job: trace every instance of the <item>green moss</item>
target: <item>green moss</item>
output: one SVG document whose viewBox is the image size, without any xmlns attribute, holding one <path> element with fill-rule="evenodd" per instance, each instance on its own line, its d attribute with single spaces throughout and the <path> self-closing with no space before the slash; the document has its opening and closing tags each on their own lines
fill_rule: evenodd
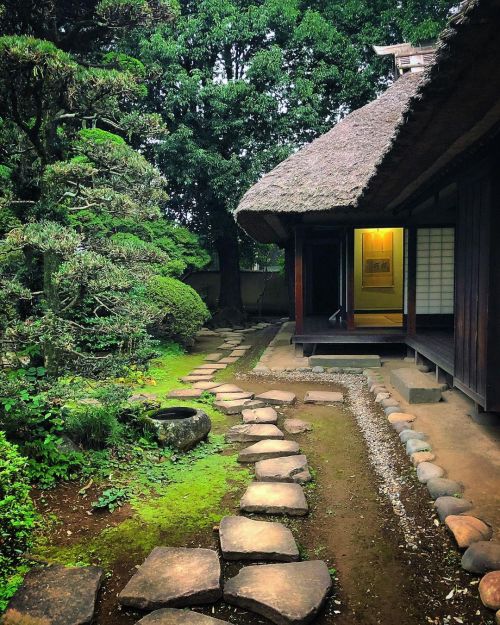
<svg viewBox="0 0 500 625">
<path fill-rule="evenodd" d="M 200 458 L 194 462 L 186 462 L 172 468 L 173 483 L 157 488 L 155 495 L 134 498 L 130 501 L 134 511 L 133 516 L 115 527 L 106 529 L 93 539 L 62 548 L 55 546 L 39 546 L 36 553 L 53 562 L 65 563 L 74 562 L 99 563 L 107 569 L 125 559 L 135 563 L 141 561 L 153 547 L 160 545 L 169 546 L 182 546 L 190 536 L 210 527 L 232 511 L 225 501 L 227 496 L 244 487 L 251 479 L 249 471 L 238 466 L 236 455 L 224 455 L 219 453 Z"/>
</svg>

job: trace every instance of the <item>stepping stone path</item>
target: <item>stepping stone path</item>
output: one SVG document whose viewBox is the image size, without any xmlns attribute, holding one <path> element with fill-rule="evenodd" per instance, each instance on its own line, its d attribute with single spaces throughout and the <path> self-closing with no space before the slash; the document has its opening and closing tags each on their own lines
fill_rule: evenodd
<svg viewBox="0 0 500 625">
<path fill-rule="evenodd" d="M 470 510 L 473 507 L 471 502 L 467 501 L 466 499 L 449 496 L 441 496 L 435 500 L 434 504 L 441 522 L 444 522 L 449 515 L 459 515 Z"/>
<path fill-rule="evenodd" d="M 256 482 L 249 485 L 240 502 L 240 510 L 248 513 L 282 514 L 292 516 L 303 516 L 307 514 L 308 510 L 308 505 L 302 489 L 298 484 L 265 482 Z"/>
<path fill-rule="evenodd" d="M 226 439 L 230 442 L 247 442 L 277 439 L 284 439 L 284 435 L 282 431 L 274 425 L 270 424 L 242 424 L 233 426 L 226 434 Z"/>
<path fill-rule="evenodd" d="M 207 381 L 202 381 L 194 384 L 193 387 L 195 389 L 199 389 L 204 391 L 208 391 L 216 388 L 221 386 L 221 382 Z"/>
<path fill-rule="evenodd" d="M 223 413 L 228 415 L 241 413 L 245 409 L 253 409 L 257 408 L 264 407 L 264 402 L 256 400 L 244 399 L 243 400 L 223 401 L 216 401 L 213 405 Z"/>
<path fill-rule="evenodd" d="M 324 602 L 331 587 L 331 580 L 327 565 L 322 560 L 292 563 L 248 566 L 242 569 L 237 576 L 226 582 L 224 590 L 224 599 L 227 603 L 251 610 L 263 616 L 278 625 L 300 625 L 308 623 L 316 616 Z"/>
<path fill-rule="evenodd" d="M 286 562 L 291 562 L 299 559 L 299 552 L 296 543 L 290 530 L 280 523 L 253 520 L 237 516 L 223 517 L 219 527 L 219 534 L 222 554 L 225 560 L 262 560 Z"/>
<path fill-rule="evenodd" d="M 271 407 L 265 407 L 263 408 L 259 408 L 252 410 L 243 410 L 242 412 L 243 424 L 276 424 L 278 419 L 277 412 Z M 285 430 L 286 428 L 286 421 L 285 423 Z"/>
<path fill-rule="evenodd" d="M 298 443 L 294 441 L 282 440 L 271 440 L 267 439 L 256 443 L 240 451 L 238 457 L 238 461 L 242 463 L 250 463 L 272 458 L 276 458 L 300 453 L 300 448 Z"/>
<path fill-rule="evenodd" d="M 227 366 L 226 364 L 218 362 L 214 363 L 210 363 L 199 365 L 198 369 L 203 369 L 222 370 L 226 368 Z"/>
<path fill-rule="evenodd" d="M 217 391 L 216 396 L 216 401 L 231 401 L 251 399 L 253 398 L 253 393 L 247 392 L 241 392 L 227 393 Z"/>
<path fill-rule="evenodd" d="M 463 489 L 459 483 L 449 479 L 443 478 L 432 478 L 427 483 L 427 488 L 432 499 L 436 499 L 442 496 L 452 496 L 457 494 L 461 494 Z"/>
<path fill-rule="evenodd" d="M 221 570 L 217 553 L 213 550 L 184 548 L 156 547 L 150 554 L 119 595 L 119 601 L 121 605 L 144 610 L 155 610 L 166 606 L 181 607 L 211 603 L 216 601 L 222 596 L 221 583 Z"/>
<path fill-rule="evenodd" d="M 232 393 L 245 392 L 241 388 L 235 385 L 231 384 L 220 384 L 217 386 L 209 391 L 215 394 L 224 393 Z"/>
<path fill-rule="evenodd" d="M 172 608 L 163 608 L 152 612 L 138 621 L 136 625 L 223 625 L 228 623 L 196 612 L 191 612 L 184 610 Z"/>
<path fill-rule="evenodd" d="M 202 369 L 204 368 L 200 368 L 192 371 L 189 375 L 214 375 L 218 370 L 213 368 L 207 369 L 209 368 Z"/>
<path fill-rule="evenodd" d="M 312 426 L 308 423 L 299 419 L 286 419 L 284 422 L 284 428 L 287 433 L 294 434 L 298 434 L 310 431 L 312 431 Z"/>
<path fill-rule="evenodd" d="M 181 378 L 181 381 L 185 383 L 193 383 L 205 381 L 212 381 L 213 375 L 209 375 L 205 374 L 201 375 L 193 375 L 189 375 Z"/>
<path fill-rule="evenodd" d="M 292 392 L 276 390 L 271 390 L 256 396 L 255 399 L 263 401 L 267 404 L 274 405 L 293 405 L 296 401 L 296 395 Z"/>
<path fill-rule="evenodd" d="M 196 399 L 201 397 L 203 391 L 201 389 L 191 388 L 189 389 L 179 389 L 171 391 L 167 396 L 168 398 L 183 399 L 183 400 Z"/>
<path fill-rule="evenodd" d="M 344 398 L 342 393 L 338 392 L 320 391 L 308 391 L 304 398 L 304 403 L 325 404 L 343 402 Z"/>
<path fill-rule="evenodd" d="M 459 548 L 465 549 L 475 542 L 484 541 L 489 541 L 493 533 L 491 527 L 481 520 L 473 516 L 461 515 L 447 515 L 445 523 L 455 539 Z"/>
<path fill-rule="evenodd" d="M 216 353 L 212 353 L 207 355 L 204 360 L 207 362 L 216 362 L 220 360 L 222 358 L 223 354 L 218 352 Z"/>
<path fill-rule="evenodd" d="M 8 610 L 16 611 L 30 623 L 40 622 L 52 625 L 86 625 L 92 622 L 94 615 L 97 596 L 104 574 L 102 569 L 92 566 L 74 568 L 56 565 L 43 568 L 35 568 L 27 573 L 21 586 L 9 603 Z"/>
<path fill-rule="evenodd" d="M 417 470 L 417 477 L 420 483 L 426 484 L 432 479 L 439 478 L 443 477 L 445 473 L 443 469 L 437 465 L 430 462 L 423 462 L 418 465 Z"/>
<path fill-rule="evenodd" d="M 308 466 L 306 455 L 292 455 L 292 456 L 263 460 L 256 463 L 255 468 L 255 477 L 257 481 L 266 482 L 291 482 L 301 484 L 309 482 L 312 478 Z"/>
<path fill-rule="evenodd" d="M 500 570 L 500 544 L 489 541 L 480 541 L 472 544 L 465 552 L 462 558 L 461 564 L 464 569 L 472 573 L 483 574 L 491 571 Z"/>
<path fill-rule="evenodd" d="M 237 357 L 224 357 L 226 358 L 222 358 L 219 362 L 221 364 L 229 364 L 227 365 L 233 364 L 237 362 L 239 358 Z"/>
</svg>

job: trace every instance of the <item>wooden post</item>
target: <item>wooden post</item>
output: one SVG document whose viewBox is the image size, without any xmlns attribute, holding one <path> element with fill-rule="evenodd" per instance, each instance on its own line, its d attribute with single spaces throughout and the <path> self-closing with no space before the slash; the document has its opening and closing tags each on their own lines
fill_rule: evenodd
<svg viewBox="0 0 500 625">
<path fill-rule="evenodd" d="M 406 331 L 408 336 L 415 336 L 417 331 L 416 316 L 416 295 L 417 259 L 417 228 L 411 225 L 408 229 L 408 267 L 407 302 L 407 314 Z"/>
<path fill-rule="evenodd" d="M 346 314 L 347 330 L 355 330 L 355 324 L 354 314 L 355 304 L 355 290 L 354 267 L 354 249 L 355 243 L 354 228 L 347 229 L 346 238 L 346 267 L 347 271 L 346 280 L 347 297 L 346 306 Z"/>
<path fill-rule="evenodd" d="M 303 334 L 304 328 L 304 283 L 303 276 L 304 272 L 303 261 L 303 233 L 300 227 L 296 227 L 295 232 L 295 314 L 295 334 Z"/>
</svg>

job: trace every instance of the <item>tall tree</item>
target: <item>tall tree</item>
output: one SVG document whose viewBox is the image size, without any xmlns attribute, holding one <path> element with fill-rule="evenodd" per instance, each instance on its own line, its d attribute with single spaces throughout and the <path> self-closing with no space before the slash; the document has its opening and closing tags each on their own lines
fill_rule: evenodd
<svg viewBox="0 0 500 625">
<path fill-rule="evenodd" d="M 169 180 L 169 210 L 178 218 L 192 225 L 209 240 L 218 257 L 221 274 L 220 310 L 234 319 L 241 315 L 238 232 L 231 214 L 245 190 L 263 173 L 285 157 L 294 149 L 331 127 L 339 117 L 370 100 L 387 82 L 389 63 L 373 55 L 370 44 L 398 42 L 402 39 L 436 35 L 451 2 L 446 0 L 338 0 L 180 0 L 180 14 L 174 22 L 160 25 L 154 34 L 129 43 L 130 49 L 149 65 L 158 68 L 149 92 L 151 109 L 161 114 L 171 133 L 155 146 L 159 166 Z"/>
</svg>

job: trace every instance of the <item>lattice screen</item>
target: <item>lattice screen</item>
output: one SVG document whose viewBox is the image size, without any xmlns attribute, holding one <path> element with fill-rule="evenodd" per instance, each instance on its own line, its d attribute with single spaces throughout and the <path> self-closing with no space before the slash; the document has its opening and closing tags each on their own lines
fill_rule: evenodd
<svg viewBox="0 0 500 625">
<path fill-rule="evenodd" d="M 417 233 L 417 281 L 416 310 L 417 314 L 454 314 L 454 228 L 418 228 Z"/>
</svg>

